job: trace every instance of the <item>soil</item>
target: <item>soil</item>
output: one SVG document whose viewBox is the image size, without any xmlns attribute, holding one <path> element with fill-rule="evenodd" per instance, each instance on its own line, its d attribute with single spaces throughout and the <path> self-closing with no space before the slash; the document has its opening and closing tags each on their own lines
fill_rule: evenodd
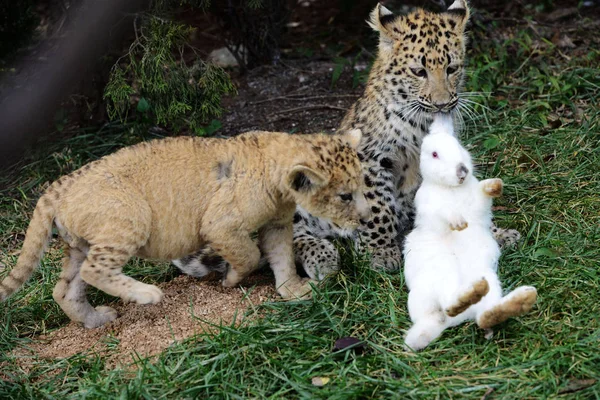
<svg viewBox="0 0 600 400">
<path fill-rule="evenodd" d="M 128 367 L 137 357 L 144 358 L 158 354 L 173 344 L 201 333 L 215 333 L 219 331 L 219 326 L 237 326 L 259 316 L 256 306 L 266 301 L 277 298 L 272 277 L 263 272 L 248 277 L 240 288 L 225 288 L 221 286 L 221 281 L 214 276 L 206 277 L 200 280 L 186 276 L 180 276 L 171 281 L 159 285 L 166 296 L 160 304 L 143 306 L 118 302 L 110 305 L 116 309 L 119 315 L 115 321 L 97 329 L 86 329 L 81 324 L 73 322 L 50 333 L 37 338 L 26 347 L 14 349 L 13 353 L 23 369 L 29 370 L 37 358 L 48 359 L 66 358 L 81 353 L 97 353 L 106 355 L 107 367 Z"/>
<path fill-rule="evenodd" d="M 237 96 L 224 99 L 223 104 L 226 111 L 220 120 L 224 127 L 216 133 L 229 136 L 252 130 L 264 130 L 306 133 L 335 131 L 345 113 L 361 93 L 362 88 L 352 89 L 348 82 L 350 75 L 342 77 L 334 88 L 330 90 L 332 70 L 336 67 L 334 63 L 322 61 L 304 62 L 296 61 L 284 66 L 267 66 L 254 69 L 238 81 L 239 92 Z"/>
</svg>

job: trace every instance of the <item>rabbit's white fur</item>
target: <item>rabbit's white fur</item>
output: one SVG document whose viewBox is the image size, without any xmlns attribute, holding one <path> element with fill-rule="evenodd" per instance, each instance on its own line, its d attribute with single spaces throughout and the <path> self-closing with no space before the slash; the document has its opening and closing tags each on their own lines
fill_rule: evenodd
<svg viewBox="0 0 600 400">
<path fill-rule="evenodd" d="M 503 297 L 500 283 L 497 274 L 497 264 L 500 253 L 499 247 L 490 230 L 492 222 L 492 197 L 498 197 L 502 190 L 502 180 L 490 179 L 479 182 L 473 175 L 473 168 L 470 156 L 454 136 L 452 120 L 449 116 L 439 115 L 434 119 L 429 135 L 424 138 L 421 149 L 420 165 L 423 182 L 415 197 L 416 215 L 415 228 L 406 238 L 404 248 L 405 265 L 404 270 L 407 285 L 409 289 L 408 308 L 413 325 L 408 332 L 405 339 L 406 348 L 419 351 L 442 334 L 446 328 L 455 326 L 467 320 L 475 320 L 481 328 L 487 329 L 513 316 L 520 315 L 530 310 L 537 297 L 536 288 L 529 286 L 522 286 Z"/>
</svg>

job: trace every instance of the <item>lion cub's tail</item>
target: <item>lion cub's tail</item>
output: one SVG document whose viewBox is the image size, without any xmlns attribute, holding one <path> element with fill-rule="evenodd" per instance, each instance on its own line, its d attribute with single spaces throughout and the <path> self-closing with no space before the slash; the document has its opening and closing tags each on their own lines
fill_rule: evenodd
<svg viewBox="0 0 600 400">
<path fill-rule="evenodd" d="M 0 300 L 3 301 L 19 289 L 30 277 L 35 269 L 39 264 L 50 238 L 52 229 L 55 212 L 52 202 L 47 195 L 43 195 L 39 200 L 35 209 L 27 231 L 22 250 L 19 257 L 16 265 L 8 275 L 0 284 Z"/>
</svg>

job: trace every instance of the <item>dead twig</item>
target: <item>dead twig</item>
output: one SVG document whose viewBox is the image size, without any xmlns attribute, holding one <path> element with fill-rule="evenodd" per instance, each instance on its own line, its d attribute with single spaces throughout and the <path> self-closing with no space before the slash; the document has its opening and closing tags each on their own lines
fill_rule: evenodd
<svg viewBox="0 0 600 400">
<path fill-rule="evenodd" d="M 311 71 L 297 68 L 291 65 L 286 63 L 282 60 L 281 59 L 277 62 L 280 64 L 290 69 L 300 72 L 302 72 L 313 75 L 318 73 L 319 72 L 313 71 Z"/>
<path fill-rule="evenodd" d="M 486 400 L 489 396 L 495 389 L 493 387 L 489 387 L 484 394 L 481 399 L 482 400 Z"/>
<path fill-rule="evenodd" d="M 342 111 L 344 112 L 348 110 L 345 108 L 330 105 L 324 104 L 320 105 L 318 105 L 299 107 L 283 110 L 276 113 L 274 114 L 286 114 L 312 110 L 321 109 L 329 109 L 333 110 Z"/>
<path fill-rule="evenodd" d="M 559 394 L 573 393 L 587 388 L 592 386 L 596 384 L 597 380 L 595 379 L 574 379 L 570 380 L 564 388 L 559 390 L 558 393 Z"/>
<path fill-rule="evenodd" d="M 529 55 L 524 61 L 511 75 L 511 77 L 512 77 L 516 76 L 519 71 L 527 64 L 534 54 L 535 53 L 537 52 L 539 46 L 537 45 L 535 45 L 533 49 L 531 51 Z"/>
<path fill-rule="evenodd" d="M 287 95 L 281 96 L 271 98 L 249 103 L 249 105 L 256 105 L 274 101 L 282 100 L 297 101 L 305 101 L 321 99 L 336 98 L 358 98 L 360 95 L 324 95 L 318 96 L 298 97 L 301 95 Z"/>
<path fill-rule="evenodd" d="M 279 121 L 291 118 L 293 116 L 289 114 L 305 111 L 321 109 L 329 109 L 344 112 L 348 110 L 345 108 L 339 107 L 323 104 L 324 105 L 319 105 L 300 107 L 293 108 L 284 110 L 274 113 L 276 115 L 280 115 L 277 117 L 268 119 L 268 123 L 273 123 Z"/>
</svg>

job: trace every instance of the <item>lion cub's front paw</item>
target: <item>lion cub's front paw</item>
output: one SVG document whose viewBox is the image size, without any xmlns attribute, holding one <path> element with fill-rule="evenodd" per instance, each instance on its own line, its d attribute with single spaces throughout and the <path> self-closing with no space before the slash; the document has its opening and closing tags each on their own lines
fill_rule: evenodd
<svg viewBox="0 0 600 400">
<path fill-rule="evenodd" d="M 457 216 L 455 217 L 450 219 L 450 229 L 454 231 L 461 231 L 467 228 L 468 226 L 468 222 L 461 216 Z"/>
<path fill-rule="evenodd" d="M 163 293 L 158 287 L 154 285 L 150 285 L 139 282 L 137 282 L 129 291 L 126 296 L 123 297 L 123 299 L 130 302 L 134 302 L 138 304 L 156 304 L 160 302 L 163 297 Z"/>
<path fill-rule="evenodd" d="M 277 289 L 278 293 L 285 299 L 310 299 L 312 295 L 312 289 L 310 284 L 316 285 L 318 282 L 309 278 L 302 278 L 298 277 L 296 278 L 292 278 L 286 282 Z"/>
<path fill-rule="evenodd" d="M 488 179 L 481 182 L 482 189 L 487 196 L 496 198 L 501 196 L 503 192 L 503 181 L 497 177 L 493 179 Z"/>
</svg>

